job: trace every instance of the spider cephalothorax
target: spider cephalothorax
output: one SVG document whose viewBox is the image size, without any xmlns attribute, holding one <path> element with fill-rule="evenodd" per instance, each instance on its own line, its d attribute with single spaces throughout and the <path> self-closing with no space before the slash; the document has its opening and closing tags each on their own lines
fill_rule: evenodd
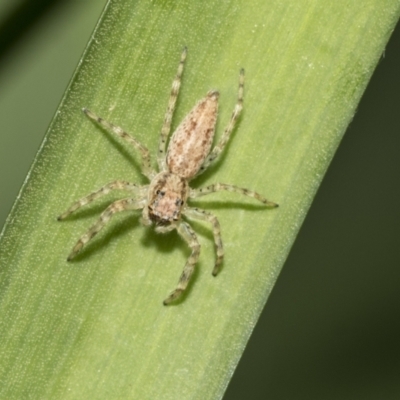
<svg viewBox="0 0 400 400">
<path fill-rule="evenodd" d="M 177 221 L 180 219 L 183 205 L 185 204 L 189 193 L 189 187 L 186 179 L 169 172 L 161 172 L 154 177 L 148 191 L 148 210 L 144 209 L 143 212 L 143 218 L 144 224 L 149 225 L 145 222 L 149 219 L 157 225 L 160 226 L 165 226 Z"/>
<path fill-rule="evenodd" d="M 227 191 L 234 192 L 254 198 L 270 208 L 278 206 L 255 192 L 228 184 L 218 183 L 199 189 L 191 189 L 188 182 L 203 172 L 217 159 L 227 143 L 242 109 L 244 80 L 244 70 L 240 69 L 238 98 L 230 120 L 217 145 L 211 151 L 217 117 L 219 92 L 211 91 L 201 100 L 194 107 L 184 119 L 173 134 L 166 153 L 166 146 L 179 89 L 187 52 L 185 48 L 181 56 L 177 74 L 173 82 L 169 101 L 160 137 L 157 159 L 159 169 L 158 173 L 152 168 L 148 149 L 121 128 L 110 123 L 86 109 L 82 109 L 87 116 L 135 147 L 142 155 L 142 172 L 150 180 L 150 184 L 142 186 L 121 180 L 113 181 L 75 203 L 64 213 L 57 218 L 61 221 L 79 208 L 116 189 L 129 191 L 133 196 L 113 202 L 101 215 L 98 221 L 78 240 L 68 258 L 71 261 L 81 250 L 104 226 L 116 212 L 142 209 L 142 224 L 147 225 L 155 224 L 157 232 L 165 232 L 175 229 L 186 242 L 192 251 L 187 261 L 176 288 L 164 301 L 164 306 L 177 299 L 186 289 L 192 275 L 200 253 L 200 246 L 196 234 L 182 216 L 205 221 L 211 224 L 216 248 L 216 262 L 212 273 L 215 277 L 219 271 L 224 254 L 219 222 L 216 216 L 209 212 L 187 204 L 188 200 L 219 191 Z"/>
</svg>

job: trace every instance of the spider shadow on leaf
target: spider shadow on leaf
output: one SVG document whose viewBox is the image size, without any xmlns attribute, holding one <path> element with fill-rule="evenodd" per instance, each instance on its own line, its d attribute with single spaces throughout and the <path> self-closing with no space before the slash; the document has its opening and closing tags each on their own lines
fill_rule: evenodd
<svg viewBox="0 0 400 400">
<path fill-rule="evenodd" d="M 87 219 L 96 217 L 98 218 L 105 209 L 111 204 L 120 198 L 116 197 L 115 198 L 111 198 L 107 200 L 103 200 L 87 206 L 87 208 L 83 207 L 75 211 L 66 218 L 65 221 L 75 221 L 83 219 Z"/>
<path fill-rule="evenodd" d="M 233 199 L 228 201 L 223 200 L 217 201 L 219 200 L 207 201 L 197 201 L 194 205 L 191 201 L 191 207 L 198 207 L 207 211 L 211 212 L 217 216 L 218 219 L 218 214 L 215 214 L 214 210 L 223 210 L 227 209 L 232 210 L 258 211 L 265 211 L 266 207 L 264 204 L 260 204 L 249 201 L 240 201 Z M 232 196 L 236 196 L 233 193 Z"/>
<path fill-rule="evenodd" d="M 133 230 L 140 226 L 139 219 L 139 215 L 134 215 L 126 216 L 120 215 L 117 221 L 112 221 L 109 225 L 92 240 L 88 242 L 84 249 L 71 260 L 68 262 L 72 264 L 78 263 L 84 259 L 88 259 L 102 250 L 106 252 L 112 242 L 118 242 L 124 236 L 129 234 Z M 84 214 L 97 214 L 97 210 L 92 212 L 88 210 L 80 213 L 80 218 Z"/>
<path fill-rule="evenodd" d="M 154 267 L 157 268 L 163 268 L 167 255 L 179 250 L 182 255 L 181 260 L 176 262 L 174 266 L 174 271 L 176 271 L 176 279 L 171 282 L 172 286 L 178 279 L 186 262 L 191 250 L 175 229 L 169 232 L 163 233 L 159 233 L 155 231 L 154 227 L 143 227 L 144 233 L 140 240 L 142 245 L 147 248 L 152 247 L 156 249 L 158 255 Z M 187 297 L 191 293 L 193 285 L 189 285 L 187 289 L 182 294 L 175 302 L 171 303 L 172 306 L 176 306 L 184 302 Z M 199 270 L 204 263 L 202 262 L 200 257 L 192 276 L 192 281 L 197 281 Z M 167 284 L 166 289 L 171 289 Z M 212 234 L 208 239 L 212 240 Z"/>
<path fill-rule="evenodd" d="M 138 181 L 132 182 L 139 184 L 147 184 L 148 180 L 142 175 L 141 170 L 141 164 L 138 160 L 137 154 L 136 154 L 135 150 L 131 148 L 122 142 L 122 140 L 118 138 L 107 130 L 107 129 L 103 127 L 94 121 L 90 120 L 93 126 L 102 133 L 102 134 L 111 145 L 121 154 L 124 159 L 128 161 L 129 165 L 138 172 L 138 177 L 139 175 Z M 136 135 L 133 132 L 132 135 Z"/>
<path fill-rule="evenodd" d="M 175 229 L 169 232 L 163 233 L 159 233 L 155 231 L 154 226 L 147 227 L 143 227 L 144 233 L 140 240 L 143 246 L 148 248 L 152 247 L 156 247 L 159 252 L 166 254 L 171 253 L 177 246 L 177 242 L 182 242 L 182 249 L 187 247 L 183 241 L 179 236 Z"/>
</svg>

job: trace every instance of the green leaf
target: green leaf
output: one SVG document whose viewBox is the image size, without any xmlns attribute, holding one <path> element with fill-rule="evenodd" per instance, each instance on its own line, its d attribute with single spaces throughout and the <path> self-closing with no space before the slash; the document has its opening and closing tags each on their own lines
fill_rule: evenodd
<svg viewBox="0 0 400 400">
<path fill-rule="evenodd" d="M 319 184 L 400 14 L 399 0 L 368 0 L 361 3 L 340 1 L 327 5 L 315 0 L 291 2 L 253 0 L 249 2 L 110 2 L 56 115 L 17 202 L 8 219 L 1 238 L 0 334 L 2 338 L 0 374 L 1 398 L 73 398 L 204 399 L 221 397 L 303 220 Z M 54 219 L 76 199 L 117 178 L 146 184 L 140 173 L 140 160 L 133 150 L 86 119 L 79 110 L 85 106 L 132 133 L 156 155 L 158 137 L 181 50 L 186 45 L 189 50 L 178 106 L 173 122 L 174 127 L 211 87 L 221 91 L 218 135 L 224 129 L 236 100 L 239 67 L 246 68 L 244 112 L 222 159 L 192 184 L 194 188 L 220 181 L 254 189 L 281 205 L 279 209 L 268 210 L 249 199 L 222 192 L 193 202 L 219 216 L 225 248 L 225 263 L 217 278 L 211 276 L 215 254 L 210 226 L 197 222 L 192 224 L 202 243 L 201 259 L 184 301 L 164 308 L 162 301 L 175 286 L 190 251 L 175 232 L 161 236 L 139 224 L 139 213 L 118 214 L 71 264 L 65 260 L 75 242 L 113 199 L 122 197 L 114 194 L 81 210 L 63 223 Z"/>
</svg>

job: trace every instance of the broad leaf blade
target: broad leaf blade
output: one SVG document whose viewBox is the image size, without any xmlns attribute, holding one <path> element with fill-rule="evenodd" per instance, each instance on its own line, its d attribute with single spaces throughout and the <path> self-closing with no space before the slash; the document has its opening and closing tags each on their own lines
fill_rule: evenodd
<svg viewBox="0 0 400 400">
<path fill-rule="evenodd" d="M 37 398 L 220 398 L 282 265 L 314 195 L 399 14 L 399 1 L 369 1 L 359 5 L 340 1 L 328 6 L 316 1 L 300 1 L 289 6 L 280 2 L 169 4 L 111 2 L 69 88 L 2 235 L 1 267 L 2 363 L 2 394 L 4 398 L 22 397 L 28 393 Z M 222 93 L 218 132 L 224 128 L 236 100 L 238 69 L 246 67 L 245 110 L 221 161 L 192 184 L 196 187 L 218 181 L 253 188 L 280 204 L 281 208 L 269 211 L 249 200 L 222 193 L 195 202 L 220 217 L 226 253 L 224 267 L 217 279 L 210 276 L 215 257 L 210 226 L 193 222 L 203 247 L 199 266 L 186 297 L 176 305 L 163 308 L 162 301 L 176 283 L 189 252 L 176 233 L 161 236 L 139 225 L 139 214 L 118 215 L 70 265 L 64 260 L 78 238 L 117 195 L 101 200 L 60 224 L 54 219 L 76 199 L 116 178 L 143 183 L 138 155 L 84 118 L 79 109 L 85 106 L 127 130 L 155 152 L 172 80 L 183 45 L 188 45 L 189 54 L 174 126 L 209 89 L 216 88 Z"/>
</svg>

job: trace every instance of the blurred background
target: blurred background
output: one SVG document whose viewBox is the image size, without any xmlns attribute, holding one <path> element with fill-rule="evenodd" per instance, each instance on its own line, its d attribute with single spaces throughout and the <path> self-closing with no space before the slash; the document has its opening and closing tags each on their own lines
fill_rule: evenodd
<svg viewBox="0 0 400 400">
<path fill-rule="evenodd" d="M 400 72 L 400 25 L 393 34 L 322 184 L 286 263 L 225 395 L 224 400 L 251 399 L 285 400 L 290 399 L 364 399 L 400 399 Z M 2 227 L 28 171 L 45 133 L 106 1 L 1 0 L 0 7 L 0 227 Z"/>
</svg>

